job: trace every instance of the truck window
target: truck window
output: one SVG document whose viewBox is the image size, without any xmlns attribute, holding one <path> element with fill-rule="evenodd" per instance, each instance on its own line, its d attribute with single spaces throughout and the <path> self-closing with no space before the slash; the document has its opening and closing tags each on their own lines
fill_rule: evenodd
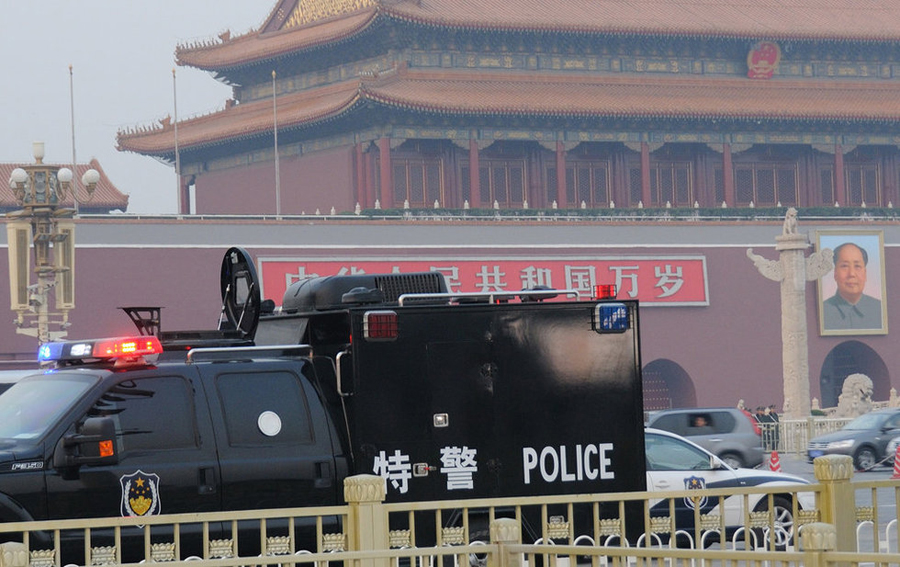
<svg viewBox="0 0 900 567">
<path fill-rule="evenodd" d="M 229 445 L 237 447 L 284 444 L 313 444 L 313 438 L 305 395 L 298 377 L 287 372 L 267 372 L 263 373 L 232 373 L 219 375 L 215 381 L 224 414 Z"/>
<path fill-rule="evenodd" d="M 120 451 L 157 450 L 179 449 L 197 446 L 197 439 L 192 388 L 184 378 L 172 376 L 130 380 L 118 383 L 101 396 L 90 411 L 88 416 L 112 416 L 116 422 L 117 441 Z"/>
<path fill-rule="evenodd" d="M 70 377 L 60 374 L 52 377 L 44 376 L 33 379 L 24 379 L 7 390 L 0 399 L 0 438 L 24 442 L 41 438 L 48 429 L 81 398 L 88 389 L 96 383 L 97 379 L 90 377 Z"/>
</svg>

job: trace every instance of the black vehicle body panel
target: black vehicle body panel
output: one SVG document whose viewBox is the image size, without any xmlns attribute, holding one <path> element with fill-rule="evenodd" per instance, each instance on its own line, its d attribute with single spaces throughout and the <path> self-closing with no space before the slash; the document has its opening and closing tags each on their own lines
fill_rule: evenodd
<svg viewBox="0 0 900 567">
<path fill-rule="evenodd" d="M 636 357 L 636 332 L 601 335 L 591 330 L 592 304 L 571 302 L 554 304 L 553 310 L 542 304 L 491 305 L 482 304 L 447 307 L 408 307 L 400 313 L 400 335 L 396 342 L 353 341 L 353 395 L 347 400 L 351 435 L 356 451 L 356 472 L 375 472 L 375 458 L 400 454 L 409 456 L 411 463 L 425 463 L 431 472 L 426 478 L 409 478 L 407 493 L 389 483 L 388 500 L 426 500 L 466 497 L 489 497 L 644 490 L 644 471 L 641 382 Z M 442 474 L 441 448 L 462 446 L 475 451 L 476 470 L 470 488 L 448 489 L 448 474 Z M 523 452 L 530 448 L 545 465 L 531 468 L 526 482 Z M 349 312 L 355 338 L 361 336 L 365 309 Z M 608 445 L 606 473 L 590 478 L 599 466 L 601 448 Z M 446 414 L 447 426 L 436 427 L 434 417 Z"/>
</svg>

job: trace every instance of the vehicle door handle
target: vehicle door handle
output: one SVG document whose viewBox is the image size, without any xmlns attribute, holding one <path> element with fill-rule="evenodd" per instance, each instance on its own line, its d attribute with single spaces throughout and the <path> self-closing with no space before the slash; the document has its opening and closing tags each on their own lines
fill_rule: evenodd
<svg viewBox="0 0 900 567">
<path fill-rule="evenodd" d="M 215 493 L 217 490 L 217 485 L 215 471 L 215 467 L 201 467 L 198 472 L 198 494 L 203 495 Z"/>
<path fill-rule="evenodd" d="M 330 461 L 321 461 L 315 463 L 315 469 L 316 477 L 314 483 L 314 488 L 326 488 L 332 486 L 332 469 Z"/>
<path fill-rule="evenodd" d="M 653 484 L 658 488 L 662 490 L 666 490 L 670 487 L 670 483 L 667 481 L 657 481 L 657 482 Z"/>
</svg>

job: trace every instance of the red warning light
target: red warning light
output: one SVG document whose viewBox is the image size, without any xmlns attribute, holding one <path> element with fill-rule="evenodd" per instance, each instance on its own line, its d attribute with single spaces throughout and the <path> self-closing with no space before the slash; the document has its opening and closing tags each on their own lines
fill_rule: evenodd
<svg viewBox="0 0 900 567">
<path fill-rule="evenodd" d="M 364 314 L 364 337 L 368 340 L 396 340 L 399 334 L 399 325 L 397 312 L 392 311 L 371 311 Z"/>
<path fill-rule="evenodd" d="M 594 295 L 595 299 L 611 299 L 616 298 L 617 294 L 616 286 L 613 284 L 603 284 L 594 286 Z"/>
<path fill-rule="evenodd" d="M 110 339 L 97 342 L 93 349 L 93 356 L 99 358 L 105 358 L 128 357 L 162 353 L 162 348 L 160 343 L 156 336 L 145 336 L 143 337 L 134 337 Z"/>
</svg>

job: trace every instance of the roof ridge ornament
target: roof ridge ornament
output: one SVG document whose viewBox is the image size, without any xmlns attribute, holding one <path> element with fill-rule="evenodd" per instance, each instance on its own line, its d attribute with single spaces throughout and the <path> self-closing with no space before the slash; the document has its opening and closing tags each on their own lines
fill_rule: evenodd
<svg viewBox="0 0 900 567">
<path fill-rule="evenodd" d="M 284 23 L 281 29 L 287 29 L 304 25 L 316 21 L 339 16 L 377 6 L 382 3 L 378 0 L 300 0 Z"/>
</svg>

